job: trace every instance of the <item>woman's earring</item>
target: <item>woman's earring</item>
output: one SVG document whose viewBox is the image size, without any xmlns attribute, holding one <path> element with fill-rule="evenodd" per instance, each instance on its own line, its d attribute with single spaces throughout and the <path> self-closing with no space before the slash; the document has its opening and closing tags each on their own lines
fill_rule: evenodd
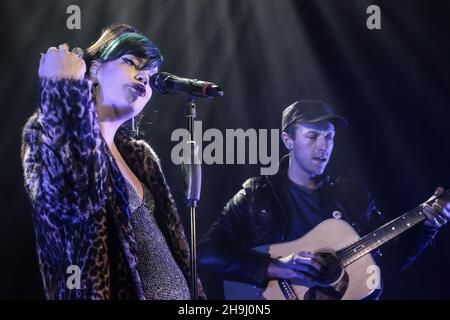
<svg viewBox="0 0 450 320">
<path fill-rule="evenodd" d="M 98 83 L 98 81 L 96 77 L 95 76 L 91 76 L 90 78 L 94 85 L 97 85 Z"/>
<path fill-rule="evenodd" d="M 138 126 L 137 126 L 135 122 L 135 118 L 133 117 L 131 120 L 131 129 L 134 135 L 137 136 L 139 132 Z"/>
<path fill-rule="evenodd" d="M 89 78 L 93 83 L 95 85 L 99 84 L 98 83 L 97 74 L 99 66 L 99 64 L 95 59 L 93 62 L 92 60 L 91 66 L 89 72 Z"/>
</svg>

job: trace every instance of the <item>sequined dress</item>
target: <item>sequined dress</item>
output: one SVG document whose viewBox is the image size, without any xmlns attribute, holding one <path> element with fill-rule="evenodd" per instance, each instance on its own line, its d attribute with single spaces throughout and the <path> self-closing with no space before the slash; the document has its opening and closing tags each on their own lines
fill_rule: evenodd
<svg viewBox="0 0 450 320">
<path fill-rule="evenodd" d="M 151 300 L 186 300 L 190 299 L 189 289 L 186 280 L 171 253 L 167 243 L 155 220 L 153 214 L 155 207 L 155 202 L 153 196 L 146 186 L 141 184 L 144 192 L 143 201 L 140 200 L 138 194 L 128 181 L 125 178 L 132 217 L 131 223 L 137 239 L 138 271 L 141 278 L 146 299 Z"/>
</svg>

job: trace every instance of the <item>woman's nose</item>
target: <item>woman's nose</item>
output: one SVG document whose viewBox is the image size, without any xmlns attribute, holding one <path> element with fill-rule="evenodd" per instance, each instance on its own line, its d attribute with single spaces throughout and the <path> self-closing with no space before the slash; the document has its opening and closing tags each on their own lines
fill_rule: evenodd
<svg viewBox="0 0 450 320">
<path fill-rule="evenodd" d="M 143 85 L 147 85 L 148 81 L 148 79 L 145 75 L 141 74 L 137 74 L 135 78 L 137 80 L 143 84 Z"/>
</svg>

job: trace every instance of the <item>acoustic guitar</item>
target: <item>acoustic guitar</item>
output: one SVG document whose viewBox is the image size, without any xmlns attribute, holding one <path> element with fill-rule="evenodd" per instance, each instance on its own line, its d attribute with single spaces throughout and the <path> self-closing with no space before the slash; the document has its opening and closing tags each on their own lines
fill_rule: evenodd
<svg viewBox="0 0 450 320">
<path fill-rule="evenodd" d="M 279 279 L 270 280 L 266 288 L 260 288 L 252 285 L 234 281 L 224 281 L 224 291 L 226 299 L 237 300 L 314 300 L 339 299 L 358 300 L 367 297 L 378 287 L 380 276 L 380 271 L 373 258 L 369 253 L 413 227 L 426 218 L 422 211 L 422 205 L 427 204 L 431 205 L 437 197 L 433 196 L 428 200 L 412 210 L 389 222 L 361 238 L 353 227 L 342 219 L 329 219 L 322 222 L 302 237 L 293 241 L 256 247 L 252 249 L 262 253 L 267 253 L 274 258 L 279 258 L 303 251 L 318 253 L 324 260 L 324 269 L 318 279 L 318 283 L 310 288 L 291 280 Z M 439 197 L 449 202 L 450 196 L 450 189 Z"/>
</svg>

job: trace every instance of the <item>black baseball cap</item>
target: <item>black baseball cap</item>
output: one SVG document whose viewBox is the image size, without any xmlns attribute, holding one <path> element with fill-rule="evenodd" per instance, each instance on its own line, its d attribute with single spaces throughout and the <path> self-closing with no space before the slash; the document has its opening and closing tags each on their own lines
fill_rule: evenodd
<svg viewBox="0 0 450 320">
<path fill-rule="evenodd" d="M 282 132 L 290 125 L 296 123 L 313 123 L 318 122 L 324 120 L 328 120 L 334 124 L 343 127 L 347 126 L 348 122 L 343 116 L 337 115 L 334 111 L 333 107 L 326 103 L 320 100 L 307 99 L 303 99 L 295 102 L 290 105 L 283 110 L 282 117 Z"/>
</svg>

